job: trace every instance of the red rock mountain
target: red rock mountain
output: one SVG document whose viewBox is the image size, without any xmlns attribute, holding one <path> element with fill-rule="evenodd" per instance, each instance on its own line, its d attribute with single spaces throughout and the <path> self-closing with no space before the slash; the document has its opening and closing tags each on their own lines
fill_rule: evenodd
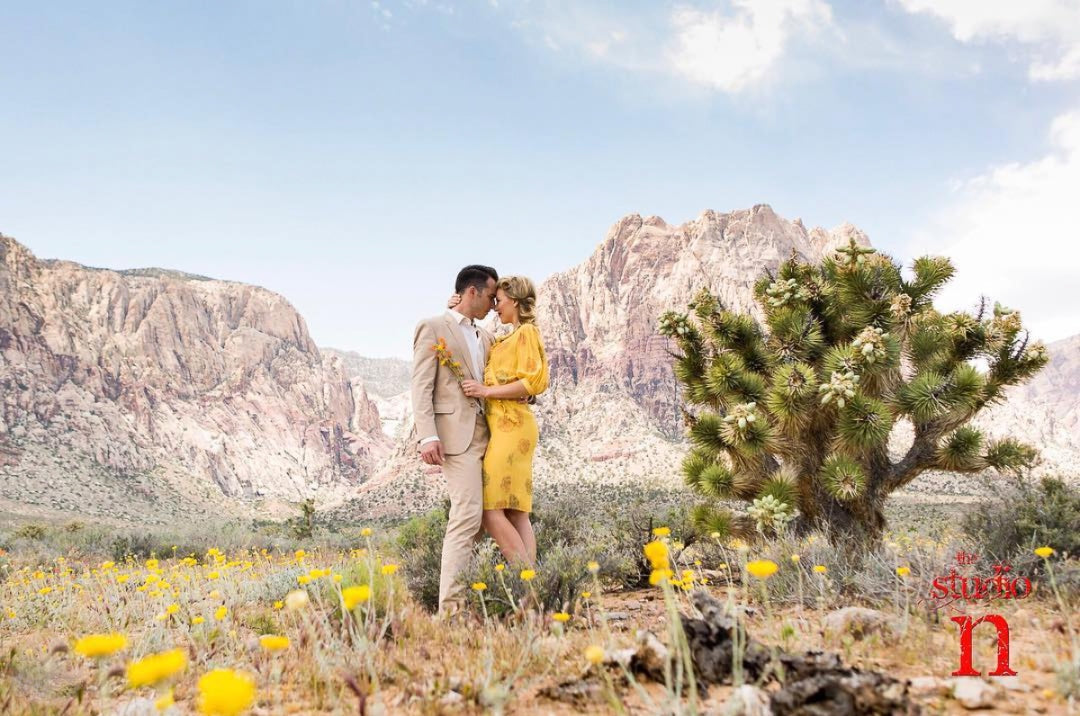
<svg viewBox="0 0 1080 716">
<path fill-rule="evenodd" d="M 357 485 L 389 450 L 389 440 L 382 434 L 378 413 L 361 388 L 350 383 L 337 357 L 321 355 L 299 313 L 282 296 L 255 286 L 156 269 L 121 271 L 92 268 L 66 261 L 40 260 L 12 238 L 0 235 L 0 469 L 4 474 L 4 499 L 65 510 L 65 500 L 99 478 L 87 476 L 98 470 L 117 475 L 158 475 L 141 481 L 142 490 L 152 492 L 165 485 L 196 496 L 301 498 L 313 491 L 334 493 Z M 59 479 L 49 457 L 71 461 Z M 96 499 L 92 491 L 77 499 L 76 509 Z"/>
</svg>

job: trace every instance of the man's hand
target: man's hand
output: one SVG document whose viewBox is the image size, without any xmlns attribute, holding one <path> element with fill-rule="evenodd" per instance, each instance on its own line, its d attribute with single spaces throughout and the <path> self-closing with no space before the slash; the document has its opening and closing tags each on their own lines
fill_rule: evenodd
<svg viewBox="0 0 1080 716">
<path fill-rule="evenodd" d="M 422 460 L 426 463 L 432 465 L 444 465 L 444 453 L 441 441 L 436 440 L 427 443 L 422 446 L 420 450 Z"/>
<path fill-rule="evenodd" d="M 461 295 L 454 292 L 448 300 L 447 305 L 448 309 L 452 309 L 459 305 L 461 301 Z"/>
</svg>

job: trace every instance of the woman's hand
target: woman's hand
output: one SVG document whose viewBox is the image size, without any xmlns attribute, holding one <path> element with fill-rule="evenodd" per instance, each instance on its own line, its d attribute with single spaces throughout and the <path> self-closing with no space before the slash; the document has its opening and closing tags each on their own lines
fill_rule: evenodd
<svg viewBox="0 0 1080 716">
<path fill-rule="evenodd" d="M 462 389 L 467 397 L 485 399 L 488 395 L 489 391 L 489 387 L 475 380 L 466 380 L 461 383 Z"/>
<path fill-rule="evenodd" d="M 461 295 L 456 293 L 452 294 L 447 303 L 447 307 L 451 309 L 457 306 L 461 301 Z"/>
</svg>

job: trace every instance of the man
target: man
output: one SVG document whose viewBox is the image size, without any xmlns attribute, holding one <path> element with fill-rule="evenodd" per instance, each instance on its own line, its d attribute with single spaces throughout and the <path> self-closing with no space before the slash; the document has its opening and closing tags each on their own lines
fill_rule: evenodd
<svg viewBox="0 0 1080 716">
<path fill-rule="evenodd" d="M 483 401 L 466 397 L 453 370 L 440 364 L 433 346 L 443 340 L 466 379 L 482 381 L 488 352 L 494 340 L 490 333 L 477 325 L 476 321 L 485 317 L 493 307 L 498 275 L 492 267 L 471 264 L 460 271 L 455 282 L 455 292 L 462 298 L 458 304 L 441 315 L 423 320 L 417 325 L 414 337 L 414 358 L 411 392 L 416 437 L 422 461 L 430 465 L 441 465 L 452 504 L 443 545 L 440 576 L 439 614 L 446 615 L 460 609 L 461 589 L 456 579 L 468 563 L 475 543 L 482 536 L 482 461 L 489 438 L 489 432 L 483 412 Z"/>
</svg>

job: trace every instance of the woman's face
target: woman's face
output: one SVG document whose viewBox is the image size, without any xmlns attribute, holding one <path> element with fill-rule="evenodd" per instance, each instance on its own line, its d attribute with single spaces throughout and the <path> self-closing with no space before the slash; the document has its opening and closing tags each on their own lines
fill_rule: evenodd
<svg viewBox="0 0 1080 716">
<path fill-rule="evenodd" d="M 503 289 L 499 289 L 496 293 L 495 302 L 495 310 L 498 315 L 501 322 L 505 324 L 513 323 L 518 319 L 517 303 L 507 295 Z"/>
</svg>

